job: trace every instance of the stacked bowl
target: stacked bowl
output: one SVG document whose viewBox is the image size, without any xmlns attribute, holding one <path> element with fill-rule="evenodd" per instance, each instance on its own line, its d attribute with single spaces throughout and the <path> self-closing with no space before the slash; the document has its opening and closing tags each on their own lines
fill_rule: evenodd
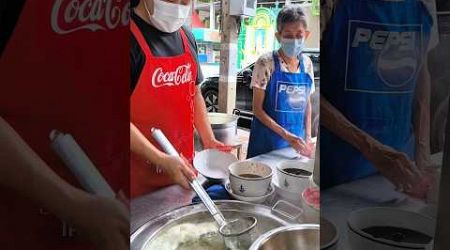
<svg viewBox="0 0 450 250">
<path fill-rule="evenodd" d="M 272 175 L 273 175 L 271 167 L 263 163 L 252 161 L 241 161 L 232 163 L 229 167 L 229 179 L 225 186 L 227 190 L 233 198 L 243 201 L 258 203 L 262 203 L 275 192 L 272 182 Z"/>
</svg>

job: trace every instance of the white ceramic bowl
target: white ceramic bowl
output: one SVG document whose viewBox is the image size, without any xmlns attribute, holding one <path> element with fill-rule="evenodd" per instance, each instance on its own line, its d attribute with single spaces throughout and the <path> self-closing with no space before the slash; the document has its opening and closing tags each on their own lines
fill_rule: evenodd
<svg viewBox="0 0 450 250">
<path fill-rule="evenodd" d="M 277 185 L 281 188 L 287 191 L 292 193 L 296 193 L 300 194 L 305 189 L 309 186 L 309 179 L 312 174 L 314 167 L 314 160 L 305 158 L 300 160 L 289 160 L 281 162 L 277 167 L 277 179 L 278 181 Z M 312 173 L 308 175 L 297 175 L 284 171 L 289 168 L 300 169 Z"/>
<path fill-rule="evenodd" d="M 377 238 L 361 230 L 370 227 L 378 226 L 385 227 L 394 227 L 407 229 L 422 233 L 429 236 L 434 237 L 435 220 L 417 213 L 394 208 L 379 208 L 367 208 L 358 210 L 351 213 L 348 219 L 348 225 L 350 249 L 355 250 L 367 249 L 376 250 L 396 250 L 419 249 L 427 249 L 428 244 L 409 243 L 396 241 L 381 238 Z"/>
<path fill-rule="evenodd" d="M 239 161 L 241 162 L 236 162 L 230 165 L 229 168 L 230 176 L 229 174 L 230 184 L 231 188 L 234 193 L 241 196 L 252 197 L 259 197 L 265 195 L 271 183 L 272 179 L 272 171 L 271 167 L 265 164 L 259 162 L 251 161 Z M 256 178 L 252 178 L 244 177 L 241 175 L 255 175 L 260 176 Z"/>
<path fill-rule="evenodd" d="M 239 161 L 233 154 L 227 153 L 214 149 L 208 149 L 197 153 L 194 158 L 193 164 L 197 171 L 208 179 L 212 180 L 221 181 L 225 181 L 228 177 L 229 173 L 228 172 L 228 167 L 233 163 Z"/>
<path fill-rule="evenodd" d="M 248 197 L 239 195 L 233 192 L 229 181 L 228 180 L 225 184 L 225 188 L 230 195 L 234 198 L 241 201 L 256 203 L 262 203 L 267 200 L 270 196 L 274 194 L 275 190 L 273 184 L 269 186 L 269 188 L 266 193 L 266 194 L 260 197 Z"/>
</svg>

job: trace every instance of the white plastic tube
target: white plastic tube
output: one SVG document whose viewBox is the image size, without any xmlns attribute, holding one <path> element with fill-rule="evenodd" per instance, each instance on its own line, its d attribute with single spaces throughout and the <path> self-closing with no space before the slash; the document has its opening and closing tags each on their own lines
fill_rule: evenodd
<svg viewBox="0 0 450 250">
<path fill-rule="evenodd" d="M 51 147 L 70 170 L 75 176 L 85 190 L 100 196 L 115 198 L 115 193 L 82 149 L 70 134 L 65 134 L 58 131 L 54 130 L 50 133 Z"/>
<path fill-rule="evenodd" d="M 177 151 L 173 146 L 162 132 L 161 130 L 156 128 L 152 128 L 151 131 L 152 136 L 159 144 L 167 154 L 174 156 L 179 156 L 179 154 Z"/>
</svg>

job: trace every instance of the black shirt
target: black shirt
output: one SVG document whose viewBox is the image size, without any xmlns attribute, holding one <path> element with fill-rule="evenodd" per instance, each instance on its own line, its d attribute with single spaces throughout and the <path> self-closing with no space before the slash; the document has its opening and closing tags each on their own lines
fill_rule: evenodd
<svg viewBox="0 0 450 250">
<path fill-rule="evenodd" d="M 149 24 L 132 11 L 131 16 L 132 19 L 136 24 L 142 33 L 153 55 L 156 57 L 178 56 L 184 53 L 183 41 L 179 30 L 172 33 L 166 33 L 159 30 Z M 131 93 L 132 93 L 139 79 L 143 67 L 145 63 L 145 56 L 136 39 L 132 34 L 130 43 L 131 47 L 130 55 L 131 57 Z M 197 64 L 198 73 L 197 78 L 197 84 L 204 80 L 197 57 L 197 45 L 194 37 L 191 31 L 187 27 L 182 27 L 189 41 L 191 52 Z"/>
<path fill-rule="evenodd" d="M 26 0 L 0 0 L 0 58 L 5 48 L 8 41 L 12 35 L 17 21 L 18 21 L 20 14 Z"/>
</svg>

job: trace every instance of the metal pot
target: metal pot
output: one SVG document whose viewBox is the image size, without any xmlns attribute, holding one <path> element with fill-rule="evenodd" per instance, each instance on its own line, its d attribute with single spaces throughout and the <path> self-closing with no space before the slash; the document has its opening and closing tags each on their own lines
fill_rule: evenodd
<svg viewBox="0 0 450 250">
<path fill-rule="evenodd" d="M 153 219 L 142 226 L 132 234 L 130 240 L 132 250 L 153 249 L 149 247 L 153 241 L 157 240 L 163 234 L 175 226 L 185 223 L 191 223 L 196 224 L 206 222 L 210 222 L 214 223 L 213 220 L 203 204 L 194 204 L 182 207 L 181 207 L 165 214 L 159 216 Z M 271 208 L 266 206 L 237 201 L 215 201 L 216 205 L 222 212 L 227 220 L 238 217 L 253 216 L 257 218 L 258 222 L 252 235 L 252 242 L 262 234 L 276 228 L 294 223 L 296 222 L 281 218 L 272 213 Z"/>
<path fill-rule="evenodd" d="M 208 113 L 208 118 L 211 124 L 212 129 L 216 139 L 228 145 L 232 145 L 235 144 L 236 137 L 237 133 L 237 126 L 238 116 L 224 113 Z"/>
<path fill-rule="evenodd" d="M 290 225 L 274 229 L 262 235 L 251 245 L 250 250 L 274 250 L 272 249 L 283 250 L 299 249 L 306 250 L 314 250 L 319 249 L 319 245 L 320 227 L 318 224 L 300 224 L 296 225 Z"/>
</svg>

